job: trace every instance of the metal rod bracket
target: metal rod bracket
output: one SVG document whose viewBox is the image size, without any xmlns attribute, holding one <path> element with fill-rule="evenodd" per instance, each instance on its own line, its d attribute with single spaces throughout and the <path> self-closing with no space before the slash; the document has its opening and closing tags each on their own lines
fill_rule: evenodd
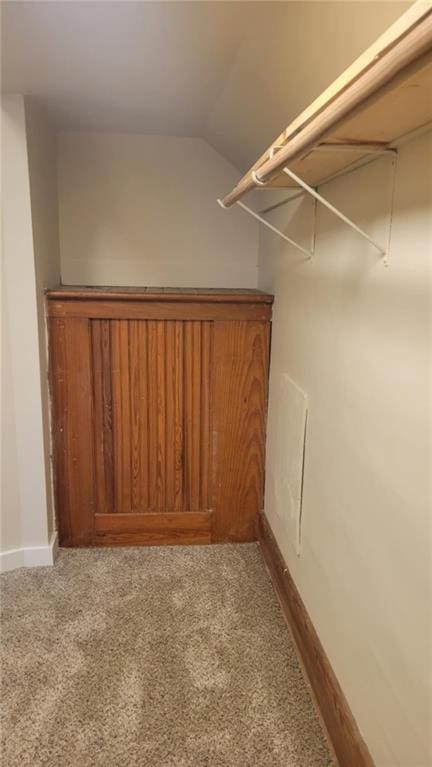
<svg viewBox="0 0 432 767">
<path fill-rule="evenodd" d="M 237 204 L 254 218 L 264 225 L 269 229 L 306 255 L 311 260 L 313 256 L 313 251 L 308 250 L 282 232 L 276 227 L 249 207 L 239 200 L 236 200 Z M 223 209 L 227 209 L 221 199 L 218 199 L 217 202 Z"/>
<path fill-rule="evenodd" d="M 382 257 L 387 258 L 387 247 L 384 247 L 375 240 L 351 219 L 343 213 L 304 181 L 292 171 L 285 166 L 282 171 L 287 175 L 309 194 L 313 197 L 354 230 L 380 252 Z"/>
<path fill-rule="evenodd" d="M 374 239 L 370 235 L 319 193 L 316 188 L 309 185 L 286 166 L 282 170 L 303 190 L 279 202 L 260 212 L 265 213 L 277 208 L 297 198 L 305 193 L 309 195 L 314 199 L 313 218 L 313 230 L 311 238 L 311 249 L 308 250 L 281 231 L 260 214 L 256 212 L 239 200 L 237 200 L 236 204 L 269 229 L 306 255 L 312 261 L 315 252 L 316 234 L 316 214 L 317 202 L 321 203 L 336 216 L 370 243 L 373 247 L 377 249 L 383 259 L 384 266 L 388 266 L 388 261 L 391 239 L 397 164 L 397 150 L 393 149 L 376 152 L 380 154 L 386 154 L 392 157 L 393 176 L 392 185 L 392 194 L 390 204 L 390 217 L 387 243 L 385 247 Z M 253 171 L 252 176 L 256 185 L 267 186 L 257 175 L 257 171 Z M 218 204 L 224 209 L 228 208 L 221 199 L 217 199 Z M 277 151 L 281 147 L 273 147 L 271 155 Z"/>
</svg>

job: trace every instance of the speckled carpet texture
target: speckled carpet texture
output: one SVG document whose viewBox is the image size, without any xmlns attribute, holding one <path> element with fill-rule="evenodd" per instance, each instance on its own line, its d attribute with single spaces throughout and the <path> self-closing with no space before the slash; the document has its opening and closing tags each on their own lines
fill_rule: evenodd
<svg viewBox="0 0 432 767">
<path fill-rule="evenodd" d="M 257 544 L 219 546 L 61 550 L 54 568 L 21 569 L 2 575 L 2 766 L 12 767 L 327 767 L 333 763 Z"/>
</svg>

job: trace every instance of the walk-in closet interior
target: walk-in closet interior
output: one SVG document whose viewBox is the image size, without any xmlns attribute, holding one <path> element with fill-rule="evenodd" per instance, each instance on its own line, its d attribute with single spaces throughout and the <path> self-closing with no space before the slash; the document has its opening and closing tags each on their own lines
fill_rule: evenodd
<svg viewBox="0 0 432 767">
<path fill-rule="evenodd" d="M 170 2 L 5 0 L 2 4 L 2 517 L 1 521 L 3 757 L 7 767 L 432 767 L 432 397 L 432 6 L 430 0 Z"/>
</svg>

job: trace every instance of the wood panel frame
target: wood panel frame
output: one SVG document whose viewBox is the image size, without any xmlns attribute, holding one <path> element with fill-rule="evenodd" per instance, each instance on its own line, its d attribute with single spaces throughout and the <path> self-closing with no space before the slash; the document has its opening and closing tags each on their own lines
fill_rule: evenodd
<svg viewBox="0 0 432 767">
<path fill-rule="evenodd" d="M 66 322 L 60 319 L 49 318 L 50 384 L 53 402 L 52 430 L 54 453 L 54 475 L 55 497 L 61 545 L 88 545 L 92 543 L 94 528 L 94 514 L 96 509 L 94 460 L 93 399 L 90 326 L 87 318 L 76 318 Z"/>
<path fill-rule="evenodd" d="M 61 545 L 141 545 L 256 540 L 256 515 L 263 509 L 264 455 L 271 306 L 274 296 L 256 291 L 193 292 L 191 302 L 185 292 L 179 302 L 176 293 L 144 293 L 146 300 L 135 290 L 129 292 L 97 290 L 97 301 L 92 290 L 59 289 L 47 292 L 47 311 L 50 334 L 50 359 L 55 457 L 55 488 Z M 166 420 L 173 424 L 173 452 L 162 457 L 166 465 L 177 467 L 165 491 L 171 502 L 153 505 L 131 504 L 129 495 L 138 494 L 135 486 L 116 485 L 113 480 L 114 471 L 127 478 L 129 464 L 140 462 L 134 455 L 143 450 L 142 439 L 127 425 L 137 420 L 131 389 L 148 375 L 153 399 L 164 386 L 170 387 L 165 412 L 147 413 L 149 430 L 166 430 Z M 166 373 L 167 366 L 189 376 L 191 388 L 184 400 L 178 400 L 180 387 Z M 169 356 L 159 364 L 154 334 L 160 332 L 164 320 L 171 344 L 164 335 L 162 347 Z M 199 467 L 199 476 L 188 469 L 178 484 L 178 466 L 184 461 L 184 451 Z M 189 417 L 178 433 L 176 413 L 185 407 Z M 124 382 L 112 371 L 117 371 L 126 365 L 130 375 Z M 124 413 L 124 423 L 114 427 L 114 412 Z M 200 403 L 205 418 L 197 419 L 196 402 Z M 156 482 L 148 460 L 148 484 Z M 146 332 L 138 325 L 140 320 L 149 320 Z M 185 338 L 194 353 L 185 356 Z M 144 339 L 144 362 L 137 360 Z M 200 463 L 202 447 L 209 457 Z M 153 350 L 154 364 L 150 365 Z"/>
<path fill-rule="evenodd" d="M 142 545 L 176 545 L 209 544 L 211 540 L 211 512 L 194 512 L 188 511 L 179 513 L 125 514 L 114 513 L 110 514 L 96 514 L 95 519 L 95 528 L 93 544 L 100 546 L 109 545 L 131 546 Z"/>
<path fill-rule="evenodd" d="M 175 320 L 232 321 L 240 320 L 248 321 L 269 321 L 271 317 L 271 305 L 259 302 L 255 303 L 210 302 L 206 301 L 188 303 L 180 301 L 161 301 L 159 299 L 151 301 L 121 300 L 105 300 L 100 298 L 96 301 L 90 300 L 77 300 L 72 298 L 61 300 L 48 300 L 48 316 L 60 318 L 113 319 Z"/>
<path fill-rule="evenodd" d="M 261 322 L 215 322 L 214 327 L 214 416 L 213 433 L 215 460 L 214 489 L 214 517 L 212 535 L 213 541 L 256 541 L 256 516 L 263 509 L 264 480 L 264 462 L 268 383 L 270 324 Z M 231 417 L 226 418 L 227 411 Z"/>
<path fill-rule="evenodd" d="M 50 300 L 89 300 L 93 301 L 102 300 L 142 301 L 147 302 L 152 302 L 156 300 L 160 302 L 200 303 L 218 303 L 229 304 L 260 303 L 273 304 L 273 296 L 257 289 L 240 289 L 190 288 L 125 287 L 63 287 L 47 290 L 47 295 Z"/>
</svg>

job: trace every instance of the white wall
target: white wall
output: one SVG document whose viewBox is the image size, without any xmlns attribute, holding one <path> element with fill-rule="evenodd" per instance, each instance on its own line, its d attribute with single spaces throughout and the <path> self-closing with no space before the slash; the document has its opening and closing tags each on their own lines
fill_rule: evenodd
<svg viewBox="0 0 432 767">
<path fill-rule="evenodd" d="M 389 268 L 385 268 L 373 248 L 323 208 L 318 208 L 316 257 L 312 264 L 272 234 L 261 232 L 260 287 L 275 291 L 272 349 L 265 509 L 284 556 L 378 767 L 429 767 L 432 763 L 432 693 L 431 482 L 431 380 L 432 340 L 431 306 L 432 216 L 432 139 L 430 134 L 401 148 L 398 166 Z M 310 396 L 304 484 L 301 555 L 297 558 L 280 501 L 282 475 L 276 476 L 272 467 L 283 464 L 286 439 L 279 426 L 284 403 L 280 395 L 280 380 L 286 373 Z M 391 169 L 388 157 L 322 187 L 321 192 L 385 244 L 388 231 Z M 310 201 L 279 209 L 271 219 L 307 245 L 312 218 Z"/>
<path fill-rule="evenodd" d="M 25 104 L 32 223 L 38 319 L 40 376 L 44 441 L 45 469 L 45 478 L 47 490 L 48 526 L 50 537 L 55 526 L 52 471 L 51 470 L 50 407 L 48 391 L 48 342 L 45 315 L 45 305 L 44 294 L 46 289 L 60 285 L 60 265 L 56 155 L 57 149 L 56 135 L 45 113 L 31 100 L 26 99 Z"/>
<path fill-rule="evenodd" d="M 258 252 L 257 224 L 240 210 L 223 211 L 215 202 L 238 181 L 239 172 L 201 139 L 121 134 L 71 132 L 59 134 L 59 195 L 61 266 L 62 279 L 65 284 L 80 284 L 230 287 L 256 287 Z"/>
<path fill-rule="evenodd" d="M 3 208 L 2 235 L 3 266 L 2 281 L 2 513 L 1 565 L 4 569 L 24 563 L 24 551 L 44 549 L 49 545 L 49 529 L 47 511 L 47 490 L 45 465 L 38 329 L 38 317 L 26 132 L 24 99 L 20 96 L 7 96 L 2 101 L 2 204 Z M 45 552 L 35 551 L 36 559 Z"/>
</svg>

